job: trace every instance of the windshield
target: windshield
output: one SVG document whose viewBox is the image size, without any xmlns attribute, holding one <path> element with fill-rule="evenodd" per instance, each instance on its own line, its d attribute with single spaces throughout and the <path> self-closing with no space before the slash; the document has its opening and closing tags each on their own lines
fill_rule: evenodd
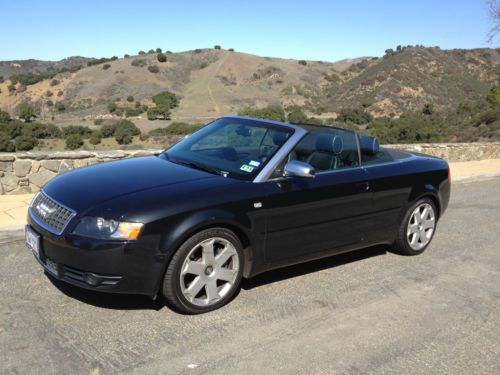
<svg viewBox="0 0 500 375">
<path fill-rule="evenodd" d="M 223 118 L 215 121 L 194 133 L 164 152 L 163 156 L 176 163 L 218 174 L 244 180 L 253 180 L 258 173 L 293 133 L 293 129 L 282 126 L 247 119 L 235 118 Z"/>
</svg>

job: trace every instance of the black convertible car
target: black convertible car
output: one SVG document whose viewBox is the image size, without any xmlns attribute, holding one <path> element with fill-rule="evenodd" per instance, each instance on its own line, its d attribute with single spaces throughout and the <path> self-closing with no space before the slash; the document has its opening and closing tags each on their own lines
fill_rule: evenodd
<svg viewBox="0 0 500 375">
<path fill-rule="evenodd" d="M 449 166 L 443 159 L 381 148 L 375 138 L 358 134 L 350 130 L 327 126 L 297 125 L 243 117 L 223 117 L 209 124 L 159 155 L 109 162 L 78 169 L 58 176 L 49 182 L 34 198 L 29 209 L 26 240 L 42 267 L 51 275 L 74 285 L 98 291 L 145 294 L 155 298 L 160 292 L 170 305 L 185 313 L 202 313 L 218 308 L 229 301 L 237 289 L 242 277 L 248 278 L 268 270 L 378 244 L 388 244 L 403 254 L 414 255 L 424 251 L 435 233 L 437 221 L 446 209 L 450 195 Z"/>
</svg>

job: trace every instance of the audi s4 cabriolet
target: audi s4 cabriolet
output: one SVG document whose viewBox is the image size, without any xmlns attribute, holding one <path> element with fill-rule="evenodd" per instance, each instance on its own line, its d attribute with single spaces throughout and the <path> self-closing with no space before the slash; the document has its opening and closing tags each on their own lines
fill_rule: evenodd
<svg viewBox="0 0 500 375">
<path fill-rule="evenodd" d="M 428 247 L 435 233 L 437 223 L 447 207 L 450 195 L 449 167 L 446 161 L 435 157 L 381 148 L 376 138 L 332 126 L 299 125 L 235 116 L 215 120 L 157 156 L 142 157 L 103 163 L 73 170 L 51 179 L 34 198 L 29 208 L 26 242 L 45 271 L 56 278 L 77 286 L 97 291 L 144 294 L 154 298 L 161 294 L 170 306 L 181 312 L 191 314 L 202 313 L 219 308 L 233 297 L 242 278 L 250 278 L 265 271 L 379 244 L 388 244 L 394 250 L 407 255 L 420 254 Z"/>
</svg>

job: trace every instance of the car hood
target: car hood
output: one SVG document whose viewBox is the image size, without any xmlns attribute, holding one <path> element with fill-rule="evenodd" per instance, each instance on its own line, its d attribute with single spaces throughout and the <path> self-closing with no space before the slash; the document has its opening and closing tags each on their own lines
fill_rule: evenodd
<svg viewBox="0 0 500 375">
<path fill-rule="evenodd" d="M 43 191 L 52 198 L 62 204 L 80 213 L 106 201 L 130 194 L 170 185 L 179 185 L 180 190 L 182 185 L 196 181 L 215 179 L 224 179 L 223 177 L 210 174 L 206 172 L 175 164 L 164 159 L 153 156 L 149 156 L 102 163 L 83 168 L 76 169 L 58 176 L 51 180 L 44 186 Z"/>
</svg>

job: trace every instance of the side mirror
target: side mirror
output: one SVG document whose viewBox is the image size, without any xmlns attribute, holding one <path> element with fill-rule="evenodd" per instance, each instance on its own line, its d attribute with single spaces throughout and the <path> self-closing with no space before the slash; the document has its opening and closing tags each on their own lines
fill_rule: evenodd
<svg viewBox="0 0 500 375">
<path fill-rule="evenodd" d="M 296 160 L 292 160 L 287 162 L 285 166 L 283 175 L 286 177 L 315 178 L 315 170 L 310 164 Z"/>
</svg>

